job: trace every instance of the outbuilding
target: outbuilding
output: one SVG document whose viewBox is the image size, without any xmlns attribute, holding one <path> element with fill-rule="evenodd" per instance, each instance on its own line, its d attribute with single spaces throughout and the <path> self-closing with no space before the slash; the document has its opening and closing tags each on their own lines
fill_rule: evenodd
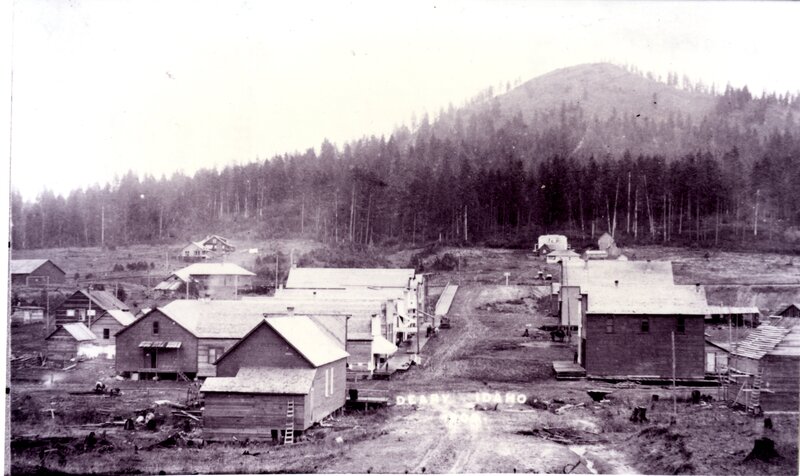
<svg viewBox="0 0 800 476">
<path fill-rule="evenodd" d="M 217 361 L 218 377 L 207 379 L 200 390 L 204 397 L 204 438 L 209 439 L 227 439 L 232 437 L 256 439 L 278 439 L 290 443 L 300 434 L 344 406 L 346 397 L 346 361 L 348 354 L 330 334 L 307 316 L 276 316 L 265 319 Z"/>
<path fill-rule="evenodd" d="M 536 251 L 542 254 L 545 247 L 549 251 L 564 251 L 569 248 L 567 237 L 563 235 L 552 234 L 548 235 L 541 235 L 538 237 Z"/>
<path fill-rule="evenodd" d="M 800 317 L 800 304 L 796 303 L 792 303 L 778 313 L 779 316 L 786 317 Z"/>
<path fill-rule="evenodd" d="M 791 325 L 787 327 L 767 325 L 761 325 L 732 348 L 730 367 L 732 371 L 744 377 L 737 379 L 741 386 L 740 391 L 729 392 L 729 398 L 738 398 L 737 402 L 749 407 L 758 405 L 763 412 L 778 411 L 797 411 L 800 405 L 800 325 Z M 747 396 L 741 400 L 741 395 Z"/>
<path fill-rule="evenodd" d="M 10 263 L 11 281 L 12 285 L 23 285 L 38 286 L 52 284 L 64 284 L 66 277 L 66 273 L 58 266 L 48 259 L 12 259 Z"/>
<path fill-rule="evenodd" d="M 83 323 L 77 322 L 60 324 L 49 334 L 45 338 L 46 355 L 48 359 L 62 363 L 78 356 L 90 353 L 89 349 L 94 345 L 97 338 L 95 334 Z"/>
</svg>

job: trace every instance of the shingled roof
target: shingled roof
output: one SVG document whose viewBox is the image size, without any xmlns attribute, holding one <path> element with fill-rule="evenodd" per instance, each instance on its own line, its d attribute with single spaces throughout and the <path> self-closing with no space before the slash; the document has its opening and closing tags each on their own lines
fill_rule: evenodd
<svg viewBox="0 0 800 476">
<path fill-rule="evenodd" d="M 761 325 L 750 333 L 747 337 L 738 343 L 734 348 L 732 354 L 739 356 L 759 360 L 767 354 L 772 352 L 784 339 L 788 335 L 795 329 L 769 325 Z M 800 349 L 796 347 L 796 351 Z M 800 355 L 799 353 L 792 355 Z"/>
<path fill-rule="evenodd" d="M 19 274 L 30 274 L 49 261 L 57 268 L 63 272 L 65 272 L 49 259 L 16 259 L 14 260 L 10 260 L 10 271 L 12 275 Z"/>
<path fill-rule="evenodd" d="M 213 377 L 207 378 L 200 389 L 201 392 L 214 393 L 222 392 L 227 393 L 268 393 L 294 395 L 302 395 L 310 392 L 316 370 L 312 368 L 278 368 L 264 367 L 254 368 L 242 367 L 235 377 Z"/>
<path fill-rule="evenodd" d="M 702 286 L 686 285 L 620 285 L 581 288 L 582 292 L 588 292 L 587 314 L 624 314 L 647 315 L 706 315 L 707 311 L 706 293 Z"/>
</svg>

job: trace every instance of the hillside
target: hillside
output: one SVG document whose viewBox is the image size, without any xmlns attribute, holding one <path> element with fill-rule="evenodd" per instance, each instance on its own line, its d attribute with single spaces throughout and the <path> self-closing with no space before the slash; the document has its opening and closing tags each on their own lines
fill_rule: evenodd
<svg viewBox="0 0 800 476">
<path fill-rule="evenodd" d="M 606 229 L 628 243 L 662 243 L 793 249 L 800 243 L 800 203 L 795 198 L 796 183 L 800 180 L 800 95 L 769 93 L 755 98 L 746 87 L 717 91 L 685 79 L 679 89 L 675 73 L 664 83 L 610 64 L 590 64 L 561 69 L 534 79 L 496 96 L 488 90 L 459 108 L 451 108 L 432 119 L 425 115 L 413 131 L 401 126 L 387 136 L 362 138 L 338 147 L 325 140 L 318 149 L 277 156 L 269 160 L 198 171 L 192 178 L 181 174 L 159 180 L 128 173 L 112 185 L 77 191 L 64 198 L 45 192 L 33 203 L 25 203 L 17 193 L 11 196 L 12 238 L 14 249 L 158 243 L 204 235 L 214 230 L 261 239 L 302 237 L 339 245 L 416 244 L 434 241 L 528 246 L 530 237 L 541 232 L 563 232 L 587 242 Z"/>
<path fill-rule="evenodd" d="M 501 109 L 510 116 L 519 110 L 527 121 L 531 120 L 537 112 L 541 113 L 551 110 L 558 110 L 562 104 L 572 104 L 583 108 L 585 118 L 592 119 L 596 117 L 602 121 L 606 120 L 616 113 L 619 117 L 639 115 L 641 120 L 665 121 L 678 115 L 689 116 L 699 119 L 713 111 L 717 100 L 710 94 L 685 91 L 627 71 L 620 67 L 605 63 L 582 65 L 559 69 L 530 80 L 498 97 Z"/>
</svg>

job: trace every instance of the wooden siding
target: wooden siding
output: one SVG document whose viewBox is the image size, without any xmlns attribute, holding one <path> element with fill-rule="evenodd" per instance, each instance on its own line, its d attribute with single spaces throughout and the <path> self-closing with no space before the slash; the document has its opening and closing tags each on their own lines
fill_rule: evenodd
<svg viewBox="0 0 800 476">
<path fill-rule="evenodd" d="M 109 345 L 116 345 L 115 333 L 119 331 L 125 327 L 117 321 L 117 320 L 105 312 L 103 315 L 91 324 L 90 329 L 97 337 L 97 344 L 102 346 Z M 104 339 L 104 329 L 109 329 L 109 339 Z"/>
<path fill-rule="evenodd" d="M 149 367 L 149 363 L 145 361 L 145 354 L 151 350 L 138 347 L 141 341 L 178 341 L 182 344 L 180 348 L 169 350 L 158 348 L 157 367 L 148 371 L 157 372 L 175 372 L 196 373 L 198 361 L 197 354 L 198 343 L 196 338 L 190 333 L 157 310 L 131 324 L 125 331 L 116 337 L 116 372 L 140 372 Z M 159 333 L 154 336 L 152 323 L 159 321 Z"/>
<path fill-rule="evenodd" d="M 308 415 L 308 401 L 310 396 L 304 395 L 244 394 L 236 393 L 204 393 L 204 419 L 203 438 L 214 440 L 228 439 L 233 436 L 255 439 L 270 439 L 272 430 L 282 431 L 286 428 L 287 418 L 287 405 L 290 400 L 295 401 L 295 429 L 301 431 L 310 427 L 313 423 Z"/>
<path fill-rule="evenodd" d="M 87 296 L 80 292 L 76 292 L 65 300 L 55 311 L 55 324 L 61 324 L 71 322 L 87 322 L 86 311 L 90 309 L 94 309 L 99 313 L 104 312 L 96 304 L 92 303 Z M 68 316 L 68 310 L 74 310 L 74 316 Z"/>
<path fill-rule="evenodd" d="M 342 359 L 317 368 L 315 377 L 312 386 L 312 395 L 310 398 L 309 408 L 311 408 L 310 417 L 312 423 L 320 421 L 345 405 L 346 395 L 346 360 Z M 325 374 L 331 368 L 333 372 L 333 386 L 332 391 L 329 395 L 325 395 L 325 385 L 326 379 Z"/>
<path fill-rule="evenodd" d="M 16 274 L 12 275 L 12 285 L 27 285 L 56 284 L 63 284 L 66 279 L 65 273 L 52 263 L 50 261 L 46 261 L 45 263 L 31 273 L 25 274 Z"/>
<path fill-rule="evenodd" d="M 764 387 L 772 392 L 761 392 L 761 406 L 763 411 L 798 411 L 800 405 L 800 357 L 792 356 L 784 356 L 766 355 L 761 361 L 762 368 L 764 373 Z"/>
<path fill-rule="evenodd" d="M 217 376 L 224 377 L 235 377 L 240 367 L 270 367 L 293 368 L 310 368 L 311 364 L 307 361 L 279 335 L 267 325 L 261 325 L 229 354 L 217 364 Z"/>
<path fill-rule="evenodd" d="M 582 301 L 580 291 L 580 287 L 576 286 L 562 286 L 560 290 L 560 306 L 561 326 L 579 326 L 581 323 L 581 317 Z"/>
<path fill-rule="evenodd" d="M 374 357 L 372 354 L 372 341 L 348 341 L 346 349 L 350 356 L 347 360 L 348 360 L 349 369 L 352 371 L 369 372 L 374 369 Z"/>
<path fill-rule="evenodd" d="M 213 360 L 209 362 L 209 348 L 217 348 L 215 360 L 219 358 L 223 353 L 239 341 L 239 339 L 199 339 L 197 349 L 197 377 L 212 377 L 217 376 L 216 367 Z"/>
<path fill-rule="evenodd" d="M 70 333 L 62 328 L 60 328 L 46 339 L 46 355 L 49 360 L 58 361 L 66 361 L 77 356 L 78 343 Z"/>
<path fill-rule="evenodd" d="M 704 316 L 685 316 L 685 333 L 677 333 L 677 316 L 641 315 L 588 315 L 586 319 L 585 335 L 586 341 L 584 368 L 589 376 L 606 377 L 649 377 L 663 379 L 672 379 L 672 355 L 671 332 L 675 331 L 676 377 L 680 379 L 704 379 Z M 644 317 L 649 318 L 649 332 L 643 333 L 640 329 L 640 323 Z M 607 317 L 613 317 L 613 333 L 607 333 Z"/>
<path fill-rule="evenodd" d="M 784 317 L 800 317 L 800 309 L 793 305 L 790 305 L 779 314 L 780 315 Z"/>
</svg>

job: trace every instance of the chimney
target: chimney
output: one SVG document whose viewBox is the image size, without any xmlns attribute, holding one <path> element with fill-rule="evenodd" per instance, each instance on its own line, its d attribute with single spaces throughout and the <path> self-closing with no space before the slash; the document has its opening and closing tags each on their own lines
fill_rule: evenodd
<svg viewBox="0 0 800 476">
<path fill-rule="evenodd" d="M 292 315 L 293 317 L 295 308 L 291 306 L 288 306 L 287 308 L 287 312 L 291 317 Z"/>
<path fill-rule="evenodd" d="M 588 271 L 589 263 L 589 258 L 588 255 L 584 263 L 584 269 L 587 269 Z"/>
<path fill-rule="evenodd" d="M 647 272 L 651 271 L 652 267 L 650 258 L 649 260 L 648 258 L 645 270 Z"/>
<path fill-rule="evenodd" d="M 615 280 L 614 283 L 616 288 L 617 287 L 619 286 L 619 280 Z"/>
<path fill-rule="evenodd" d="M 695 288 L 697 293 L 701 292 L 700 291 L 700 285 L 701 287 L 700 283 L 695 283 Z"/>
</svg>

